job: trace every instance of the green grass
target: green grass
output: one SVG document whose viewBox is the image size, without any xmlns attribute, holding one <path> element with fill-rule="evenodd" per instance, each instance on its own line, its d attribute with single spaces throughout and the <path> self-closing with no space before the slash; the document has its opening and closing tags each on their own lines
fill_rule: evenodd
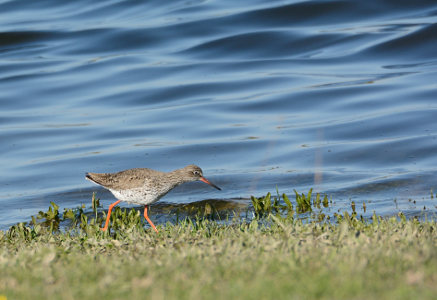
<svg viewBox="0 0 437 300">
<path fill-rule="evenodd" d="M 257 212 L 262 218 L 247 223 L 236 220 L 224 225 L 202 218 L 187 219 L 174 225 L 158 226 L 159 234 L 142 227 L 139 211 L 118 209 L 114 213 L 114 227 L 110 233 L 99 232 L 99 222 L 91 221 L 80 211 L 67 211 L 61 216 L 53 204 L 51 214 L 41 215 L 41 220 L 33 225 L 18 224 L 7 231 L 0 231 L 0 295 L 13 299 L 250 299 L 435 299 L 437 294 L 437 225 L 435 221 L 407 220 L 403 217 L 382 218 L 374 216 L 373 220 L 367 221 L 345 214 L 334 223 L 318 222 L 303 222 L 289 214 L 280 214 L 274 211 L 279 207 L 277 202 L 268 213 Z M 55 218 L 72 220 L 73 228 L 59 232 Z M 264 200 L 263 207 L 274 204 L 274 200 Z M 290 210 L 287 203 L 282 209 Z"/>
</svg>

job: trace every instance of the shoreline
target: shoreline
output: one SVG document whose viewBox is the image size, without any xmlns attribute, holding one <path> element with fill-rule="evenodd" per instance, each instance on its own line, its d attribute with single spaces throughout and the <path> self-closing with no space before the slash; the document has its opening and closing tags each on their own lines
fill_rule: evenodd
<svg viewBox="0 0 437 300">
<path fill-rule="evenodd" d="M 270 299 L 409 299 L 413 298 L 433 299 L 437 293 L 437 220 L 421 221 L 400 216 L 387 218 L 376 216 L 371 220 L 362 220 L 351 214 L 345 213 L 334 222 L 306 222 L 288 215 L 270 212 L 245 223 L 236 218 L 225 224 L 200 216 L 158 226 L 159 234 L 143 226 L 139 212 L 134 209 L 117 209 L 114 213 L 110 232 L 100 232 L 100 223 L 84 214 L 71 215 L 72 211 L 64 211 L 73 218 L 71 229 L 62 230 L 53 228 L 57 216 L 52 205 L 52 219 L 47 219 L 50 208 L 46 213 L 45 223 L 39 221 L 33 226 L 18 224 L 5 231 L 0 231 L 0 268 L 0 295 L 12 299 L 89 299 L 94 298 L 167 299 L 252 299 L 260 297 Z"/>
</svg>

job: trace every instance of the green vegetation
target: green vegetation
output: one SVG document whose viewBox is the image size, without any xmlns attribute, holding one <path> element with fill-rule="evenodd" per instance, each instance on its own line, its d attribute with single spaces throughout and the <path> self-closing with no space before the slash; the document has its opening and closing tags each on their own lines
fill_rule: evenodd
<svg viewBox="0 0 437 300">
<path fill-rule="evenodd" d="M 342 214 L 328 220 L 322 212 L 330 203 L 327 197 L 312 196 L 311 191 L 307 195 L 296 193 L 296 202 L 292 203 L 286 194 L 252 199 L 255 219 L 245 222 L 236 217 L 223 224 L 214 221 L 207 212 L 215 210 L 210 208 L 177 223 L 158 226 L 159 234 L 144 228 L 140 212 L 133 209 L 114 209 L 111 232 L 100 232 L 99 225 L 106 217 L 98 214 L 99 201 L 93 195 L 92 212 L 85 213 L 83 207 L 61 213 L 54 202 L 47 212 L 41 212 L 29 225 L 21 223 L 11 227 L 8 231 L 0 231 L 0 299 L 244 299 L 435 299 L 437 294 L 437 225 L 435 221 L 408 220 L 403 216 L 384 218 L 376 216 L 367 221 L 357 217 L 356 212 Z M 308 215 L 308 219 L 301 221 L 300 214 Z M 61 229 L 60 224 L 68 224 L 68 229 Z"/>
</svg>

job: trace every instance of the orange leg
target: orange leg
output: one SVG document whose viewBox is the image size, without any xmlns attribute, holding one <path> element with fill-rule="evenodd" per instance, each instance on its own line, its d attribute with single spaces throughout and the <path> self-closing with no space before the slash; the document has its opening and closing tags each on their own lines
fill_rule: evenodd
<svg viewBox="0 0 437 300">
<path fill-rule="evenodd" d="M 119 200 L 113 203 L 109 206 L 108 212 L 105 224 L 106 225 L 102 228 L 100 228 L 100 230 L 105 231 L 107 230 L 109 224 L 111 212 L 114 206 L 115 206 L 122 200 Z"/>
<path fill-rule="evenodd" d="M 158 232 L 155 226 L 151 220 L 149 218 L 147 213 L 148 207 L 146 204 L 144 211 L 144 216 L 145 218 L 151 226 L 156 232 L 157 234 Z"/>
</svg>

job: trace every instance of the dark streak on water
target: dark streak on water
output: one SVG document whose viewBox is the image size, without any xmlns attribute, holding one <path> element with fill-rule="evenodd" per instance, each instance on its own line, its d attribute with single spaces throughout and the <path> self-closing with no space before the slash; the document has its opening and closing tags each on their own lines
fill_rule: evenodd
<svg viewBox="0 0 437 300">
<path fill-rule="evenodd" d="M 225 199 L 262 195 L 278 186 L 279 190 L 291 194 L 293 188 L 305 192 L 311 187 L 334 196 L 336 209 L 348 209 L 350 201 L 367 204 L 367 213 L 394 214 L 401 210 L 410 215 L 420 214 L 424 206 L 430 214 L 436 213 L 437 199 L 430 197 L 430 189 L 436 190 L 437 154 L 437 2 L 432 1 L 373 0 L 365 1 L 100 1 L 0 1 L 0 205 L 0 229 L 24 220 L 48 207 L 50 200 L 70 209 L 90 201 L 92 191 L 98 191 L 106 208 L 113 197 L 83 179 L 85 171 L 110 172 L 135 167 L 149 167 L 167 171 L 192 163 L 202 166 L 207 176 L 224 189 L 221 193 L 199 182 L 180 187 L 165 198 L 166 203 L 186 203 L 210 198 Z M 413 206 L 409 198 L 417 200 Z"/>
</svg>

